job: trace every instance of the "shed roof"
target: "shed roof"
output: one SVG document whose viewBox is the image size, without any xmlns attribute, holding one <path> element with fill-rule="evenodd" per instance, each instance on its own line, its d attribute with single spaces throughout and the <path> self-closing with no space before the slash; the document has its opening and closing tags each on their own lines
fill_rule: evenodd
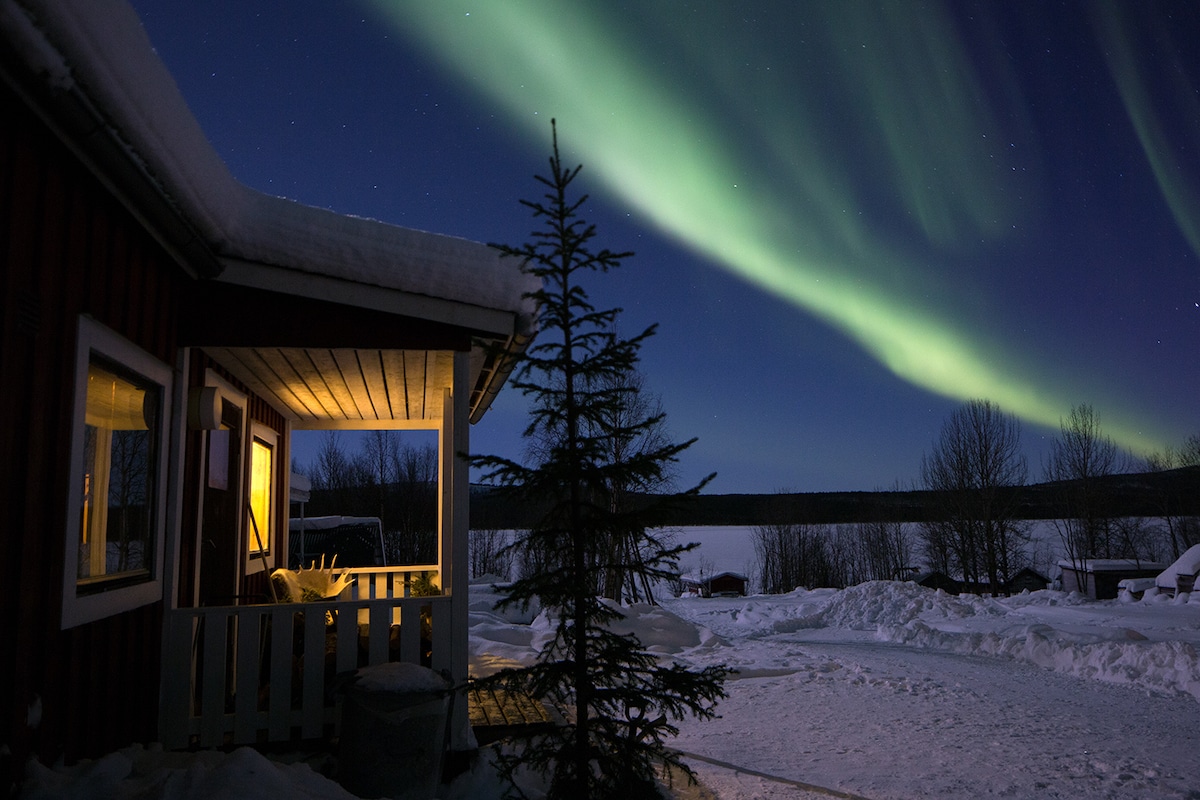
<svg viewBox="0 0 1200 800">
<path fill-rule="evenodd" d="M 1160 562 L 1141 561 L 1134 559 L 1086 559 L 1078 561 L 1073 561 L 1069 559 L 1062 559 L 1057 562 L 1060 568 L 1094 573 L 1101 572 L 1149 571 L 1160 570 L 1168 565 Z"/>
</svg>

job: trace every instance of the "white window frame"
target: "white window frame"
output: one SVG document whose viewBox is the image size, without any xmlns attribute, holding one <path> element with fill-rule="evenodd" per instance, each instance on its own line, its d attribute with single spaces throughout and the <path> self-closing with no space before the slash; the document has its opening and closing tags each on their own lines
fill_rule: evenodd
<svg viewBox="0 0 1200 800">
<path fill-rule="evenodd" d="M 279 527 L 276 522 L 281 494 L 279 433 L 260 421 L 251 421 L 245 451 L 245 498 L 251 498 L 253 475 L 252 465 L 254 440 L 259 439 L 271 448 L 272 456 L 270 483 L 271 494 L 266 520 L 255 520 L 261 528 L 266 527 L 266 543 L 265 554 L 259 550 L 250 516 L 248 499 L 244 525 L 245 532 L 243 552 L 245 557 L 245 575 L 251 575 L 266 569 L 264 561 L 270 563 L 274 553 L 278 551 Z"/>
<path fill-rule="evenodd" d="M 62 629 L 68 629 L 162 600 L 164 583 L 163 575 L 166 523 L 168 517 L 169 461 L 171 449 L 171 421 L 174 417 L 173 370 L 133 343 L 87 316 L 80 316 L 78 329 L 69 470 L 70 480 L 66 518 L 62 592 Z M 84 471 L 85 445 L 85 424 L 89 366 L 93 353 L 117 364 L 162 387 L 162 412 L 158 418 L 154 512 L 152 525 L 153 551 L 148 579 L 134 584 L 122 585 L 91 593 L 80 594 L 78 590 L 79 527 L 83 498 L 82 476 Z"/>
</svg>

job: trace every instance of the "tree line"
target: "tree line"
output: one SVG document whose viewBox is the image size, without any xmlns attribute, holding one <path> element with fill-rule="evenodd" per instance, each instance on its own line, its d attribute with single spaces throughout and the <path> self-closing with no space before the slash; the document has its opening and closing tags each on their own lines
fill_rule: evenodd
<svg viewBox="0 0 1200 800">
<path fill-rule="evenodd" d="M 775 523 L 753 527 L 752 537 L 758 570 L 756 590 L 765 593 L 785 593 L 799 587 L 843 587 L 873 580 L 894 580 L 905 576 L 915 549 L 909 524 L 879 521 L 840 525 L 797 523 Z"/>
<path fill-rule="evenodd" d="M 307 516 L 332 515 L 378 517 L 382 523 L 388 564 L 427 564 L 436 562 L 438 455 L 435 445 L 410 443 L 396 431 L 374 430 L 367 432 L 360 449 L 355 452 L 348 451 L 337 431 L 326 431 L 313 463 L 307 466 L 294 465 L 294 470 L 307 476 L 312 484 L 311 498 L 304 509 Z"/>
<path fill-rule="evenodd" d="M 842 587 L 866 580 L 905 578 L 915 561 L 972 585 L 994 587 L 998 593 L 1022 568 L 1043 568 L 1050 557 L 1030 535 L 1032 523 L 1022 515 L 1029 493 L 1029 467 L 1020 445 L 1019 421 L 988 400 L 971 400 L 949 417 L 921 463 L 919 486 L 928 504 L 919 523 L 873 522 L 839 526 L 780 523 L 757 525 L 753 531 L 760 591 L 777 592 L 816 586 Z M 1136 471 L 1155 471 L 1200 466 L 1200 433 L 1188 438 L 1180 447 L 1154 454 L 1140 464 L 1118 448 L 1103 431 L 1096 411 L 1085 403 L 1070 409 L 1042 467 L 1042 493 L 1049 493 L 1059 513 L 1051 520 L 1063 557 L 1077 564 L 1090 559 L 1126 559 L 1169 563 L 1200 540 L 1200 520 L 1165 489 L 1149 492 L 1153 515 L 1133 517 L 1120 513 L 1113 488 L 1113 477 Z"/>
</svg>

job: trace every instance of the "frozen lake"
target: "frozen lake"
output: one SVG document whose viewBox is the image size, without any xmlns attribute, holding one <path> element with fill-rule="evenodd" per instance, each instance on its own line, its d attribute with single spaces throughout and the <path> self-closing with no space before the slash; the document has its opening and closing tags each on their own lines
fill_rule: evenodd
<svg viewBox="0 0 1200 800">
<path fill-rule="evenodd" d="M 683 574 L 698 571 L 703 567 L 705 571 L 718 572 L 730 571 L 745 575 L 750 581 L 750 592 L 756 591 L 759 571 L 753 536 L 754 526 L 697 526 L 678 528 L 675 533 L 676 541 L 682 544 L 694 542 L 699 545 L 680 559 L 680 569 Z M 1027 549 L 1030 554 L 1033 568 L 1044 575 L 1050 576 L 1061 551 L 1057 533 L 1049 521 L 1034 521 L 1031 531 L 1031 543 Z M 919 525 L 910 524 L 912 562 L 918 565 L 922 560 Z"/>
<path fill-rule="evenodd" d="M 750 579 L 752 593 L 759 577 L 753 535 L 754 526 L 697 526 L 678 529 L 677 540 L 681 543 L 697 542 L 700 546 L 683 556 L 680 563 L 681 570 L 684 574 L 698 570 L 702 566 L 715 572 L 730 571 L 740 573 Z M 1028 549 L 1035 569 L 1048 577 L 1052 571 L 1061 551 L 1057 533 L 1050 521 L 1034 521 L 1031 530 L 1031 543 Z M 910 531 L 914 563 L 921 563 L 920 533 L 919 526 L 911 524 Z"/>
</svg>

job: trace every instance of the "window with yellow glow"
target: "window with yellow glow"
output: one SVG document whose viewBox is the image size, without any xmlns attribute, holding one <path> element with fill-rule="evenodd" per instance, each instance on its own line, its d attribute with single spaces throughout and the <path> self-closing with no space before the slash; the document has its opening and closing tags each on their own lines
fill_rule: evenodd
<svg viewBox="0 0 1200 800">
<path fill-rule="evenodd" d="M 248 534 L 249 553 L 270 552 L 273 516 L 272 512 L 274 449 L 274 445 L 256 436 L 252 439 L 250 474 L 250 506 L 252 517 Z"/>
<path fill-rule="evenodd" d="M 167 465 L 172 369 L 89 317 L 80 317 L 75 368 L 75 394 L 70 456 L 70 481 L 62 591 L 62 625 L 64 629 L 162 599 L 161 570 L 167 511 Z"/>
<path fill-rule="evenodd" d="M 161 387 L 93 353 L 88 366 L 85 413 L 82 488 L 78 557 L 79 590 L 86 591 L 102 581 L 144 579 L 149 576 L 154 537 L 157 436 L 157 421 L 160 410 Z"/>
</svg>

